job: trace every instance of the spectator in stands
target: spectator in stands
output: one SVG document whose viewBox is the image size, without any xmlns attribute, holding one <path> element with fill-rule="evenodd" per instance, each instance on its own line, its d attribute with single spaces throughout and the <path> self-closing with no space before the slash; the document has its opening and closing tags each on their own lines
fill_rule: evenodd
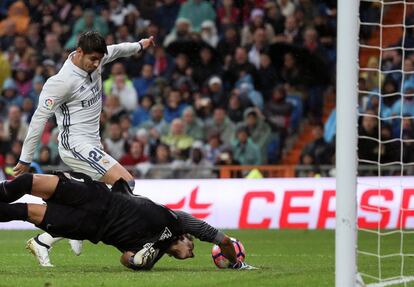
<svg viewBox="0 0 414 287">
<path fill-rule="evenodd" d="M 239 91 L 238 89 L 234 89 L 231 93 L 228 104 L 227 109 L 228 116 L 232 122 L 237 124 L 238 123 L 242 121 L 244 117 L 244 113 L 245 107 L 240 98 Z"/>
<path fill-rule="evenodd" d="M 105 37 L 109 31 L 107 22 L 103 20 L 100 16 L 96 15 L 93 10 L 85 10 L 82 17 L 77 20 L 74 25 L 72 34 L 69 40 L 66 42 L 65 47 L 67 49 L 74 49 L 76 46 L 76 42 L 79 35 L 83 32 L 90 30 L 98 31 L 102 35 Z"/>
<path fill-rule="evenodd" d="M 406 163 L 414 162 L 414 157 L 413 148 L 414 142 L 413 144 L 414 136 L 414 120 L 405 116 L 404 117 L 402 124 L 402 128 L 403 152 L 403 162 Z M 411 167 L 410 166 L 408 174 L 412 174 L 413 168 Z"/>
<path fill-rule="evenodd" d="M 126 77 L 125 82 L 126 80 L 126 85 L 131 86 L 133 86 L 132 81 L 127 77 L 126 72 L 124 64 L 120 62 L 116 62 L 112 64 L 111 68 L 111 72 L 109 76 L 106 80 L 103 81 L 103 90 L 106 96 L 107 95 L 111 94 L 112 87 L 115 85 L 115 80 L 116 76 L 120 75 L 124 75 Z"/>
<path fill-rule="evenodd" d="M 61 57 L 63 50 L 58 38 L 58 37 L 59 36 L 54 33 L 48 33 L 45 37 L 45 45 L 43 49 L 42 50 L 42 58 L 45 59 L 50 59 L 56 62 L 58 62 L 61 58 Z"/>
<path fill-rule="evenodd" d="M 381 155 L 380 162 L 383 163 L 399 163 L 402 159 L 400 158 L 401 144 L 392 134 L 392 130 L 391 126 L 383 122 L 381 124 L 381 141 L 382 141 L 380 149 Z M 391 140 L 396 139 L 395 142 Z"/>
<path fill-rule="evenodd" d="M 165 38 L 163 44 L 166 47 L 175 42 L 178 42 L 191 41 L 191 37 L 192 27 L 191 22 L 186 18 L 177 18 L 175 24 L 175 28 L 172 30 L 170 32 Z"/>
<path fill-rule="evenodd" d="M 213 164 L 215 164 L 218 160 L 218 158 L 224 148 L 224 144 L 223 146 L 220 136 L 220 133 L 216 131 L 210 131 L 208 135 L 208 139 L 207 143 L 204 148 L 205 152 L 205 156 L 207 160 L 208 160 Z"/>
<path fill-rule="evenodd" d="M 164 117 L 167 122 L 170 123 L 175 119 L 180 118 L 184 109 L 187 105 L 182 101 L 181 91 L 175 89 L 171 89 L 168 93 L 168 94 L 165 105 L 164 113 Z"/>
<path fill-rule="evenodd" d="M 258 28 L 254 31 L 253 35 L 253 39 L 252 44 L 248 52 L 248 58 L 250 63 L 254 65 L 257 69 L 259 69 L 261 65 L 261 54 L 269 50 L 269 42 L 267 38 L 266 37 L 265 30 L 262 28 Z"/>
<path fill-rule="evenodd" d="M 43 146 L 40 148 L 39 157 L 36 162 L 41 166 L 44 166 L 55 165 L 56 163 L 55 159 L 52 158 L 51 152 L 49 147 L 47 146 Z"/>
<path fill-rule="evenodd" d="M 10 141 L 8 142 L 13 142 L 17 140 L 22 141 L 24 141 L 28 129 L 28 125 L 24 122 L 22 121 L 21 116 L 21 111 L 20 107 L 15 105 L 11 105 L 9 108 L 8 117 L 4 122 L 4 130 L 5 140 Z"/>
<path fill-rule="evenodd" d="M 323 136 L 324 134 L 324 129 L 323 124 L 319 123 L 319 124 L 314 125 L 312 132 L 314 138 L 312 142 L 306 145 L 302 151 L 301 157 L 304 164 L 307 162 L 313 164 L 319 165 L 324 164 L 330 164 L 330 153 L 328 145 L 325 141 Z M 306 157 L 311 157 L 312 159 L 310 162 Z"/>
<path fill-rule="evenodd" d="M 280 75 L 282 79 L 282 80 L 289 88 L 292 87 L 301 88 L 304 82 L 303 81 L 301 77 L 301 72 L 297 62 L 297 60 L 294 54 L 290 52 L 289 52 L 284 55 L 283 60 L 283 65 L 280 71 Z"/>
<path fill-rule="evenodd" d="M 183 166 L 186 172 L 185 175 L 186 178 L 213 178 L 213 165 L 210 161 L 206 159 L 205 155 L 205 151 L 203 145 L 203 143 L 199 141 L 195 141 L 191 147 L 189 159 L 185 162 Z"/>
<path fill-rule="evenodd" d="M 173 158 L 172 158 L 170 149 L 168 145 L 161 143 L 156 146 L 155 154 L 152 158 L 150 163 L 146 163 L 146 162 L 138 164 L 136 167 L 138 171 L 143 177 L 157 179 L 165 179 L 174 178 L 174 171 L 172 167 L 173 162 Z"/>
<path fill-rule="evenodd" d="M 104 105 L 104 108 L 103 108 L 106 118 L 111 119 L 116 119 L 120 117 L 121 115 L 126 113 L 126 112 L 121 105 L 119 97 L 110 95 L 106 98 Z"/>
<path fill-rule="evenodd" d="M 28 98 L 24 98 L 22 106 L 22 121 L 28 124 L 29 124 L 34 113 L 36 108 L 31 98 L 27 97 Z"/>
<path fill-rule="evenodd" d="M 141 141 L 136 140 L 134 140 L 129 144 L 128 153 L 124 154 L 120 159 L 120 164 L 124 166 L 132 166 L 143 162 L 147 162 L 148 158 L 144 155 L 144 146 Z"/>
<path fill-rule="evenodd" d="M 112 23 L 117 27 L 122 25 L 124 22 L 125 17 L 126 17 L 129 12 L 128 8 L 124 6 L 123 5 L 121 1 L 117 0 L 110 0 L 109 3 L 109 18 Z"/>
<path fill-rule="evenodd" d="M 250 137 L 249 131 L 246 126 L 242 126 L 237 129 L 236 134 L 236 138 L 232 142 L 232 149 L 234 156 L 235 160 L 237 160 L 242 165 L 258 165 L 262 164 L 261 152 L 258 146 L 254 143 Z"/>
<path fill-rule="evenodd" d="M 270 142 L 271 130 L 270 126 L 263 120 L 264 116 L 257 108 L 247 108 L 244 113 L 244 122 L 238 126 L 245 126 L 249 133 L 251 139 L 259 148 L 262 153 L 261 157 L 263 162 L 266 162 L 267 152 L 267 146 Z"/>
<path fill-rule="evenodd" d="M 133 79 L 133 85 L 137 93 L 139 98 L 143 97 L 154 82 L 155 78 L 153 68 L 154 67 L 150 64 L 144 64 L 142 67 L 141 72 L 141 76 L 137 78 Z"/>
<path fill-rule="evenodd" d="M 104 139 L 104 143 L 108 152 L 115 160 L 119 161 L 125 153 L 125 147 L 126 143 L 124 138 L 122 136 L 122 132 L 120 127 L 120 123 L 117 121 L 113 121 L 110 123 L 109 130 L 109 137 Z"/>
<path fill-rule="evenodd" d="M 216 48 L 219 40 L 219 36 L 214 22 L 210 20 L 207 20 L 203 22 L 202 21 L 200 35 L 202 40 L 206 43 L 211 47 Z"/>
<path fill-rule="evenodd" d="M 182 119 L 184 123 L 185 127 L 185 134 L 190 135 L 192 136 L 194 140 L 203 141 L 204 141 L 205 137 L 204 124 L 195 114 L 193 107 L 189 106 L 183 110 Z"/>
<path fill-rule="evenodd" d="M 194 32 L 201 32 L 201 25 L 204 21 L 209 20 L 215 22 L 216 14 L 210 2 L 199 0 L 189 0 L 181 5 L 179 13 L 178 18 L 184 18 L 189 20 L 192 25 Z"/>
<path fill-rule="evenodd" d="M 157 8 L 156 7 L 155 16 L 155 22 L 159 24 L 161 34 L 163 37 L 169 33 L 174 26 L 174 24 L 177 18 L 178 13 L 180 8 L 180 4 L 178 4 L 176 0 L 164 0 L 162 4 Z"/>
<path fill-rule="evenodd" d="M 11 67 L 15 67 L 21 63 L 23 63 L 27 64 L 27 63 L 29 59 L 32 55 L 36 55 L 36 52 L 34 48 L 30 47 L 27 39 L 25 36 L 17 34 L 14 38 L 14 43 L 10 48 L 9 46 L 9 51 L 8 56 Z"/>
<path fill-rule="evenodd" d="M 139 104 L 133 112 L 132 115 L 132 123 L 133 127 L 137 127 L 146 121 L 150 119 L 150 110 L 153 105 L 154 100 L 153 100 L 152 96 L 147 94 L 148 95 L 143 95 L 139 100 Z"/>
<path fill-rule="evenodd" d="M 414 116 L 414 82 L 404 82 L 403 92 L 404 91 L 402 97 L 395 101 L 395 102 L 392 106 L 391 111 L 392 115 L 402 116 L 404 114 L 411 115 L 409 116 Z"/>
<path fill-rule="evenodd" d="M 366 110 L 363 115 L 361 124 L 359 125 L 358 134 L 359 135 L 358 142 L 358 156 L 359 160 L 368 161 L 372 161 L 376 162 L 378 159 L 379 147 L 379 143 L 377 142 L 379 134 L 378 127 L 378 123 L 377 116 L 374 111 L 370 110 Z"/>
<path fill-rule="evenodd" d="M 144 128 L 148 131 L 155 129 L 159 136 L 168 134 L 169 128 L 169 124 L 165 121 L 164 116 L 164 108 L 161 104 L 156 104 L 151 108 L 150 113 L 150 119 L 138 127 L 140 128 Z"/>
<path fill-rule="evenodd" d="M 200 63 L 193 68 L 193 72 L 192 76 L 196 84 L 201 87 L 205 84 L 206 80 L 215 75 L 221 75 L 221 64 L 217 60 L 217 59 L 214 55 L 215 51 L 209 47 L 203 47 L 200 51 L 199 55 L 200 57 Z"/>
<path fill-rule="evenodd" d="M 225 27 L 230 25 L 234 25 L 239 23 L 240 14 L 240 10 L 234 5 L 234 1 L 232 0 L 223 0 L 221 4 L 217 9 L 217 20 L 219 24 L 220 27 Z"/>
<path fill-rule="evenodd" d="M 229 65 L 236 50 L 240 43 L 238 30 L 237 30 L 235 26 L 226 26 L 224 32 L 224 36 L 220 39 L 217 47 L 217 51 L 221 58 L 221 61 L 227 66 Z"/>
<path fill-rule="evenodd" d="M 269 102 L 267 101 L 270 100 L 273 88 L 273 87 L 281 82 L 276 69 L 272 63 L 270 56 L 266 53 L 260 53 L 260 64 L 258 69 L 259 81 L 259 90 L 263 97 L 265 102 Z"/>
<path fill-rule="evenodd" d="M 135 110 L 137 106 L 138 102 L 138 98 L 136 90 L 134 88 L 127 79 L 125 74 L 120 74 L 115 76 L 113 85 L 112 85 L 110 94 L 115 97 L 118 97 L 122 109 L 128 111 L 126 112 L 131 112 Z"/>
<path fill-rule="evenodd" d="M 32 88 L 32 80 L 29 74 L 29 72 L 28 68 L 25 63 L 21 63 L 14 69 L 13 74 L 13 79 L 15 83 L 18 93 L 19 94 L 24 97 L 27 97 Z"/>
<path fill-rule="evenodd" d="M 264 22 L 264 10 L 256 8 L 251 11 L 249 24 L 244 26 L 241 33 L 241 46 L 245 46 L 253 44 L 254 38 L 254 34 L 258 28 L 263 29 L 264 38 L 269 41 L 273 41 L 274 36 L 274 32 L 273 27 L 269 24 Z"/>
<path fill-rule="evenodd" d="M 215 109 L 214 108 L 213 118 L 207 121 L 206 124 L 206 129 L 207 133 L 211 131 L 216 131 L 220 133 L 221 139 L 223 143 L 229 144 L 230 142 L 234 137 L 234 133 L 235 127 L 234 125 L 228 117 L 224 108 L 219 107 Z"/>
<path fill-rule="evenodd" d="M 254 85 L 253 80 L 250 74 L 245 74 L 244 71 L 241 71 L 239 80 L 236 82 L 235 87 L 238 88 L 241 97 L 245 99 L 248 103 L 248 106 L 252 106 L 256 107 L 261 110 L 263 110 L 264 106 L 264 104 L 263 97 L 261 93 L 255 89 Z"/>
<path fill-rule="evenodd" d="M 119 119 L 120 127 L 122 135 L 126 142 L 128 142 L 134 133 L 135 129 L 132 127 L 131 122 L 130 116 L 128 114 L 124 114 L 119 117 Z"/>
<path fill-rule="evenodd" d="M 277 0 L 277 4 L 278 4 L 281 10 L 282 14 L 286 17 L 293 15 L 295 11 L 295 5 L 291 2 L 293 1 L 287 0 Z"/>
<path fill-rule="evenodd" d="M 276 42 L 280 42 L 288 44 L 299 44 L 301 41 L 301 32 L 298 26 L 297 20 L 296 19 L 294 15 L 290 15 L 285 17 L 284 30 L 283 32 L 278 34 L 274 37 L 274 41 Z"/>
<path fill-rule="evenodd" d="M 8 14 L 6 18 L 0 22 L 0 37 L 6 34 L 6 30 L 9 26 L 9 23 L 13 23 L 15 27 L 15 32 L 22 35 L 26 34 L 30 20 L 29 12 L 26 5 L 25 6 L 24 1 L 15 1 L 8 9 Z"/>
<path fill-rule="evenodd" d="M 292 113 L 293 107 L 291 103 L 285 100 L 287 95 L 286 91 L 283 85 L 278 85 L 273 89 L 271 101 L 267 104 L 264 113 L 271 127 L 273 132 L 280 133 L 283 139 L 288 134 L 289 128 L 290 120 Z"/>
<path fill-rule="evenodd" d="M 242 47 L 238 47 L 235 52 L 234 58 L 229 65 L 229 66 L 226 71 L 224 76 L 225 76 L 228 83 L 226 83 L 232 87 L 235 83 L 240 77 L 240 73 L 243 72 L 243 74 L 248 74 L 253 77 L 254 82 L 257 76 L 255 66 L 251 64 L 248 60 L 247 50 L 246 49 Z"/>
<path fill-rule="evenodd" d="M 172 121 L 170 129 L 169 134 L 161 137 L 161 142 L 168 145 L 170 148 L 173 158 L 183 160 L 188 158 L 189 152 L 194 140 L 193 137 L 185 133 L 185 127 L 183 121 L 178 118 Z"/>
<path fill-rule="evenodd" d="M 265 17 L 264 21 L 272 26 L 273 29 L 275 34 L 279 34 L 279 33 L 283 32 L 283 29 L 285 18 L 281 12 L 278 5 L 274 2 L 273 1 L 270 1 L 266 2 L 264 7 L 265 9 Z"/>
<path fill-rule="evenodd" d="M 328 118 L 325 123 L 324 128 L 324 139 L 328 144 L 333 143 L 334 138 L 336 134 L 336 108 L 332 110 Z"/>
<path fill-rule="evenodd" d="M 227 103 L 225 92 L 223 88 L 223 83 L 220 77 L 216 75 L 213 75 L 208 81 L 208 98 L 211 100 L 214 107 L 224 107 Z"/>
<path fill-rule="evenodd" d="M 166 53 L 164 47 L 160 46 L 158 46 L 154 47 L 154 54 L 153 56 L 148 54 L 146 55 L 148 56 L 146 60 L 147 62 L 152 64 L 153 66 L 153 74 L 159 77 L 163 77 L 167 75 L 169 73 L 172 66 L 172 58 Z"/>
</svg>

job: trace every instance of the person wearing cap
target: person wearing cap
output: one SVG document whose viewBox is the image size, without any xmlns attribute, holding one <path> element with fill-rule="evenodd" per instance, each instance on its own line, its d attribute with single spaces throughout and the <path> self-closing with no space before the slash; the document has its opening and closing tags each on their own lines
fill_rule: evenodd
<svg viewBox="0 0 414 287">
<path fill-rule="evenodd" d="M 208 81 L 208 96 L 212 101 L 214 107 L 224 107 L 227 105 L 227 101 L 226 96 L 224 92 L 222 79 L 218 76 L 217 75 L 213 75 Z"/>
<path fill-rule="evenodd" d="M 253 43 L 253 36 L 255 31 L 259 28 L 263 28 L 265 32 L 266 36 L 266 38 L 270 41 L 274 40 L 273 39 L 275 34 L 273 28 L 269 23 L 265 23 L 264 20 L 264 12 L 261 8 L 256 8 L 251 11 L 249 23 L 244 26 L 241 33 L 241 46 L 245 46 L 249 45 Z"/>
</svg>

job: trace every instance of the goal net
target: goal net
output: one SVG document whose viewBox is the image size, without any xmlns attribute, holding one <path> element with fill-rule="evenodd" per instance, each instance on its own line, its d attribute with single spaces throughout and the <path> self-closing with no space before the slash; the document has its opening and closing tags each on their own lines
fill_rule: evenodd
<svg viewBox="0 0 414 287">
<path fill-rule="evenodd" d="M 414 286 L 414 176 L 414 104 L 414 0 L 360 0 L 359 19 L 359 57 L 358 90 L 358 163 L 357 196 L 359 203 L 357 218 L 357 244 L 356 267 L 359 281 L 361 286 Z"/>
</svg>

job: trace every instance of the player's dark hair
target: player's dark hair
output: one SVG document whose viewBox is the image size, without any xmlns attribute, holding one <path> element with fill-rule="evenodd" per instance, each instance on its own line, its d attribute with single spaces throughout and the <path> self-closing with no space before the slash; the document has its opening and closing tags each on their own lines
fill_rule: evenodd
<svg viewBox="0 0 414 287">
<path fill-rule="evenodd" d="M 78 44 L 77 47 L 81 48 L 84 53 L 87 54 L 93 53 L 95 52 L 103 54 L 108 54 L 107 47 L 104 37 L 97 32 L 95 31 L 88 31 L 81 34 L 78 40 Z"/>
</svg>

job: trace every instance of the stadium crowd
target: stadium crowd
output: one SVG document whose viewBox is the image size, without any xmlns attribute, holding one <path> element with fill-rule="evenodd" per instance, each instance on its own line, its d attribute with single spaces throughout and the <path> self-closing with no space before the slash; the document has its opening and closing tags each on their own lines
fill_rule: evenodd
<svg viewBox="0 0 414 287">
<path fill-rule="evenodd" d="M 335 78 L 336 44 L 336 1 L 332 0 L 167 0 L 157 1 L 141 0 L 77 1 L 59 0 L 55 1 L 37 0 L 16 1 L 2 0 L 0 4 L 0 162 L 5 178 L 12 176 L 12 169 L 18 159 L 31 117 L 38 103 L 38 97 L 46 80 L 57 73 L 71 51 L 75 49 L 79 33 L 93 29 L 104 35 L 108 45 L 136 41 L 144 37 L 155 36 L 156 46 L 141 54 L 106 65 L 103 76 L 104 101 L 100 130 L 105 150 L 137 176 L 154 178 L 189 177 L 215 177 L 212 168 L 217 165 L 254 165 L 278 163 L 288 138 L 296 133 L 305 119 L 321 127 L 324 93 L 333 86 Z M 55 119 L 51 118 L 46 126 L 35 159 L 34 169 L 61 164 L 57 150 L 57 131 Z M 309 165 L 318 161 L 316 148 L 304 152 L 303 163 L 310 157 Z M 184 175 L 173 171 L 181 168 L 187 171 Z M 319 164 L 333 162 L 331 156 Z M 167 168 L 153 169 L 154 165 Z"/>
</svg>

